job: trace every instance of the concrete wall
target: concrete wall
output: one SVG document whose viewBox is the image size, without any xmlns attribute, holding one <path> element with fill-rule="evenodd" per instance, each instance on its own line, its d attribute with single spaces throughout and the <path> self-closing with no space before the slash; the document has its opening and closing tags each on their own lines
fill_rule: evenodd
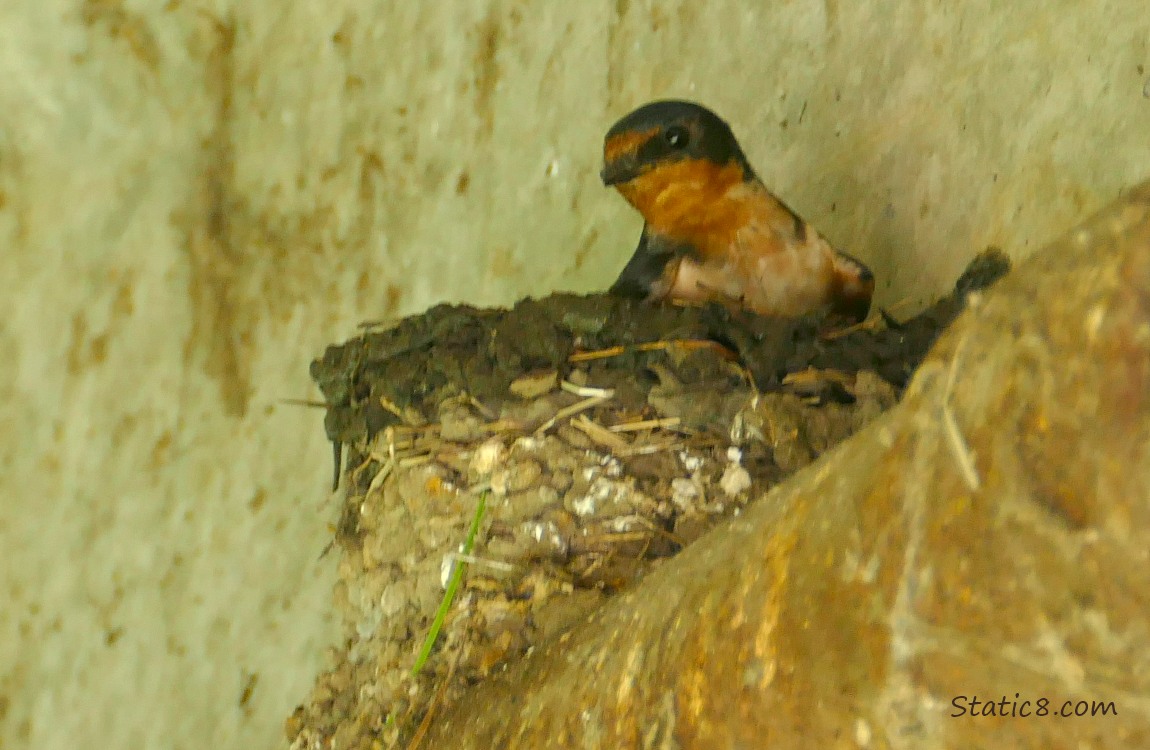
<svg viewBox="0 0 1150 750">
<path fill-rule="evenodd" d="M 283 718 L 304 694 L 335 630 L 326 612 L 334 560 L 320 557 L 335 507 L 325 494 L 331 462 L 317 412 L 286 405 L 280 399 L 314 397 L 306 366 L 328 341 L 345 338 L 359 320 L 411 313 L 442 299 L 491 304 L 557 289 L 591 290 L 607 286 L 632 249 L 640 221 L 596 180 L 602 132 L 629 108 L 653 97 L 682 96 L 705 102 L 731 122 L 764 179 L 838 243 L 872 264 L 880 280 L 880 302 L 921 301 L 948 286 L 969 256 L 989 243 L 1023 256 L 1150 173 L 1150 18 L 1143 0 L 1017 4 L 995 2 L 631 2 L 465 1 L 434 3 L 9 0 L 0 4 L 0 730 L 0 748 L 136 747 L 140 748 L 275 747 Z"/>
</svg>

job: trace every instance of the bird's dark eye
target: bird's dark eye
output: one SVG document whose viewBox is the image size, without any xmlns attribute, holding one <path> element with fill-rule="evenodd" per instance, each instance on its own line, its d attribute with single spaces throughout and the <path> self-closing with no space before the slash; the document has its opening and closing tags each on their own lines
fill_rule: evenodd
<svg viewBox="0 0 1150 750">
<path fill-rule="evenodd" d="M 689 144 L 689 131 L 684 127 L 676 125 L 667 128 L 664 132 L 664 138 L 666 142 L 672 149 L 679 150 L 687 148 Z"/>
</svg>

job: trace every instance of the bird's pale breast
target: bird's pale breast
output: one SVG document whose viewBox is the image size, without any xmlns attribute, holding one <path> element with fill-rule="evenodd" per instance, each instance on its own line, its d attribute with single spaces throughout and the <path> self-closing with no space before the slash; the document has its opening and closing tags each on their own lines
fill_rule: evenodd
<svg viewBox="0 0 1150 750">
<path fill-rule="evenodd" d="M 732 186 L 717 204 L 742 205 L 745 209 L 736 213 L 745 218 L 741 226 L 726 228 L 710 237 L 695 237 L 695 243 L 703 251 L 697 258 L 687 257 L 679 263 L 670 286 L 670 297 L 690 301 L 714 300 L 734 302 L 766 315 L 800 315 L 825 307 L 834 289 L 834 250 L 813 228 L 804 225 L 798 233 L 795 217 L 758 183 L 754 182 Z"/>
</svg>

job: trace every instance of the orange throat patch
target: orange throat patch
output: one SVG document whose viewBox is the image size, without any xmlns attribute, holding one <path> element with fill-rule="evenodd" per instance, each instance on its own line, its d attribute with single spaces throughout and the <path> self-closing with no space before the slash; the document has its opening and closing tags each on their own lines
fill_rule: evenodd
<svg viewBox="0 0 1150 750">
<path fill-rule="evenodd" d="M 745 183 L 745 173 L 738 164 L 718 165 L 699 158 L 655 166 L 627 182 L 615 186 L 627 201 L 639 211 L 654 232 L 689 244 L 705 255 L 724 253 L 740 229 L 748 223 L 754 215 L 753 192 L 737 189 Z"/>
</svg>

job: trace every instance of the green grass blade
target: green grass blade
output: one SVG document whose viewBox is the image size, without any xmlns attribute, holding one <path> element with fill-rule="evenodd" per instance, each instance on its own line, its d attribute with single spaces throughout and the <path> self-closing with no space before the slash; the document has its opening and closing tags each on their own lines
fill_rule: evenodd
<svg viewBox="0 0 1150 750">
<path fill-rule="evenodd" d="M 413 676 L 418 675 L 429 657 L 466 570 L 467 564 L 461 560 L 456 560 L 444 594 L 411 672 Z M 471 554 L 485 509 L 487 498 L 487 490 L 480 495 L 468 533 L 463 546 L 462 554 L 467 555 Z"/>
</svg>

